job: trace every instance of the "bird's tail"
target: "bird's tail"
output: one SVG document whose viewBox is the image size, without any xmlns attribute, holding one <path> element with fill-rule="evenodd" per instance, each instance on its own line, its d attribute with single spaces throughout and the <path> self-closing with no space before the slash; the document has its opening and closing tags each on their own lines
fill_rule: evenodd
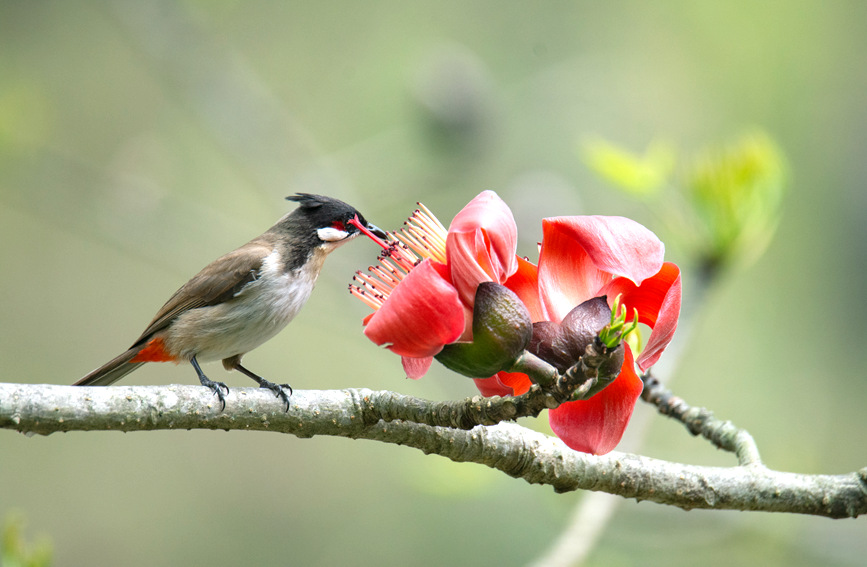
<svg viewBox="0 0 867 567">
<path fill-rule="evenodd" d="M 146 362 L 129 362 L 142 350 L 142 346 L 136 346 L 126 351 L 100 367 L 92 371 L 78 381 L 73 384 L 77 386 L 106 386 L 115 382 L 134 370 Z"/>
</svg>

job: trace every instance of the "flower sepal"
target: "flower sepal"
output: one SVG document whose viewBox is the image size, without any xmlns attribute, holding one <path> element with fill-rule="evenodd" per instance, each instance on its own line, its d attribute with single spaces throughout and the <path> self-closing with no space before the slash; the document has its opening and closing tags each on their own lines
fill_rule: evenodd
<svg viewBox="0 0 867 567">
<path fill-rule="evenodd" d="M 442 364 L 453 371 L 472 378 L 486 378 L 504 370 L 508 370 L 529 345 L 533 330 L 530 316 L 526 307 L 514 292 L 502 285 L 492 282 L 482 282 L 478 287 L 475 294 L 472 325 L 473 337 L 472 342 L 460 342 L 448 344 L 434 357 Z"/>
</svg>

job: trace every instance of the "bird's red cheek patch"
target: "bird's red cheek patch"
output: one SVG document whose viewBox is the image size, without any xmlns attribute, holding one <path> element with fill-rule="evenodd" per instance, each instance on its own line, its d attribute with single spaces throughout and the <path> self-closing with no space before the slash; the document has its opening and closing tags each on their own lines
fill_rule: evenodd
<svg viewBox="0 0 867 567">
<path fill-rule="evenodd" d="M 173 361 L 176 359 L 168 353 L 165 347 L 164 340 L 159 337 L 150 340 L 140 352 L 133 358 L 129 361 L 130 363 L 149 362 L 166 362 Z"/>
<path fill-rule="evenodd" d="M 341 221 L 337 220 L 332 223 L 332 228 L 345 232 L 346 232 L 346 227 L 344 223 Z"/>
</svg>

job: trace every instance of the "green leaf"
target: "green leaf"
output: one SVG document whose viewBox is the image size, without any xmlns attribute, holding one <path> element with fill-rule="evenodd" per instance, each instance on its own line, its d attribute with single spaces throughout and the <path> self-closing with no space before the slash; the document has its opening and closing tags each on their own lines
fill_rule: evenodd
<svg viewBox="0 0 867 567">
<path fill-rule="evenodd" d="M 674 148 L 668 143 L 661 141 L 652 142 L 643 155 L 638 155 L 607 141 L 597 138 L 585 142 L 582 146 L 582 156 L 584 161 L 595 173 L 615 187 L 633 196 L 646 197 L 656 194 L 667 182 L 674 168 L 676 157 Z"/>
<path fill-rule="evenodd" d="M 696 212 L 706 231 L 705 249 L 701 251 L 706 261 L 724 264 L 739 261 L 746 263 L 755 260 L 765 249 L 777 227 L 786 180 L 786 165 L 782 153 L 769 136 L 760 132 L 751 132 L 730 146 L 710 148 L 701 153 L 687 172 L 687 191 Z"/>
</svg>

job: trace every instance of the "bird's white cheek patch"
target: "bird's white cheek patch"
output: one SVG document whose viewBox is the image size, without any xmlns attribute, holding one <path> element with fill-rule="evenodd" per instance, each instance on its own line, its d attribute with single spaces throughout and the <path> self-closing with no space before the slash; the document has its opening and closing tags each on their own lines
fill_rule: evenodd
<svg viewBox="0 0 867 567">
<path fill-rule="evenodd" d="M 342 240 L 349 236 L 348 232 L 331 227 L 327 227 L 325 228 L 321 228 L 317 230 L 318 237 L 323 241 L 328 242 L 334 242 Z"/>
</svg>

